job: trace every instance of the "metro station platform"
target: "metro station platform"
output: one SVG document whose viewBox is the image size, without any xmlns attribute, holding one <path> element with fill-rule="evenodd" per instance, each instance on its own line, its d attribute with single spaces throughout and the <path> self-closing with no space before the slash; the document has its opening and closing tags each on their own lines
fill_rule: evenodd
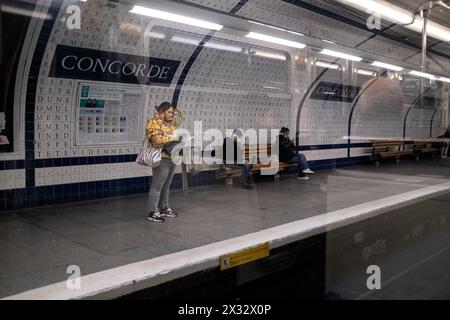
<svg viewBox="0 0 450 320">
<path fill-rule="evenodd" d="M 171 207 L 180 213 L 178 217 L 161 224 L 146 221 L 146 208 L 147 194 L 4 212 L 0 216 L 0 297 L 8 299 L 53 299 L 116 298 L 154 287 L 203 270 L 217 269 L 220 255 L 269 241 L 271 252 L 295 242 L 334 230 L 339 230 L 368 219 L 424 201 L 434 201 L 434 214 L 441 214 L 441 224 L 450 213 L 450 160 L 430 159 L 418 162 L 406 160 L 398 164 L 384 163 L 378 168 L 374 166 L 362 166 L 317 172 L 307 181 L 296 180 L 294 175 L 283 176 L 279 181 L 259 179 L 255 189 L 249 190 L 221 184 L 191 188 L 189 192 L 175 191 L 171 193 Z M 82 274 L 80 290 L 67 290 L 66 281 L 70 275 L 66 271 L 69 265 L 78 265 Z M 375 243 L 365 246 L 365 262 L 383 250 L 383 243 Z M 366 297 L 358 290 L 343 289 L 342 285 L 340 296 L 349 298 Z M 364 236 L 351 233 L 359 242 L 364 243 Z M 339 291 L 338 280 L 329 290 Z M 337 245 L 329 236 L 329 249 Z M 448 247 L 441 252 L 448 258 L 450 252 Z"/>
</svg>

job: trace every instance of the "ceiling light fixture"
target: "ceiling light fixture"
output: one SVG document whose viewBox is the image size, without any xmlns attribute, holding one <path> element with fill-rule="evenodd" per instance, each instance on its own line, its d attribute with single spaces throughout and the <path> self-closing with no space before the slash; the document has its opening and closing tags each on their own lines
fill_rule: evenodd
<svg viewBox="0 0 450 320">
<path fill-rule="evenodd" d="M 223 28 L 222 25 L 202 20 L 176 14 L 168 12 L 135 5 L 129 12 L 143 15 L 155 18 L 194 26 L 207 29 L 215 30 L 219 30 Z"/>
</svg>

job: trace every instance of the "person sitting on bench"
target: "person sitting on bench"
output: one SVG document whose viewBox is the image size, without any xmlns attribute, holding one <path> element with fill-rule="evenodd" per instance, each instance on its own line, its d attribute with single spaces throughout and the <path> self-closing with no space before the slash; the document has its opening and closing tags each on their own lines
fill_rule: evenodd
<svg viewBox="0 0 450 320">
<path fill-rule="evenodd" d="M 446 142 L 442 147 L 441 152 L 441 156 L 443 159 L 448 158 L 450 157 L 450 142 Z M 446 132 L 442 135 L 437 138 L 443 138 L 450 139 L 450 124 Z"/>
<path fill-rule="evenodd" d="M 297 180 L 307 180 L 310 178 L 305 174 L 310 174 L 314 173 L 309 167 L 307 159 L 305 155 L 300 153 L 296 153 L 293 141 L 289 137 L 289 129 L 283 126 L 280 131 L 280 135 L 279 135 L 277 143 L 279 147 L 279 158 L 280 162 L 294 163 L 298 163 L 298 173 Z"/>
<path fill-rule="evenodd" d="M 232 135 L 233 136 L 225 138 L 223 143 L 222 150 L 223 164 L 229 167 L 242 168 L 240 179 L 240 183 L 243 188 L 254 188 L 253 175 L 253 165 L 248 163 L 248 160 L 242 158 L 243 153 L 241 140 L 239 135 L 240 131 L 235 129 Z"/>
</svg>

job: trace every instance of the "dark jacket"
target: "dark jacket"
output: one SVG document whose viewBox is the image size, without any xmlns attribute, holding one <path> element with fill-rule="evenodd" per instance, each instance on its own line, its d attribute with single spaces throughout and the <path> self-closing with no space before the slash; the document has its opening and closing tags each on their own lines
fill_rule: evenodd
<svg viewBox="0 0 450 320">
<path fill-rule="evenodd" d="M 293 157 L 295 153 L 294 144 L 287 138 L 283 135 L 281 133 L 278 137 L 277 143 L 279 146 L 279 159 L 281 162 L 285 162 L 289 161 Z"/>
</svg>

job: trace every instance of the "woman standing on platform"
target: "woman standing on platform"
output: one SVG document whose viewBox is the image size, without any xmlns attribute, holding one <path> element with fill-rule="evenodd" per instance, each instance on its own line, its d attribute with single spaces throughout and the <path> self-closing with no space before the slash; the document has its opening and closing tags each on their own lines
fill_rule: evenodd
<svg viewBox="0 0 450 320">
<path fill-rule="evenodd" d="M 174 122 L 174 107 L 168 102 L 164 102 L 160 105 L 155 107 L 157 112 L 151 120 L 147 123 L 146 130 L 146 134 L 155 148 L 161 148 L 161 162 L 159 166 L 152 169 L 153 173 L 152 181 L 148 200 L 149 214 L 147 219 L 153 222 L 164 222 L 164 217 L 175 217 L 178 215 L 169 206 L 169 190 L 175 171 L 175 165 L 171 158 L 171 152 L 174 146 L 179 143 L 178 138 L 175 133 L 177 128 Z"/>
</svg>

